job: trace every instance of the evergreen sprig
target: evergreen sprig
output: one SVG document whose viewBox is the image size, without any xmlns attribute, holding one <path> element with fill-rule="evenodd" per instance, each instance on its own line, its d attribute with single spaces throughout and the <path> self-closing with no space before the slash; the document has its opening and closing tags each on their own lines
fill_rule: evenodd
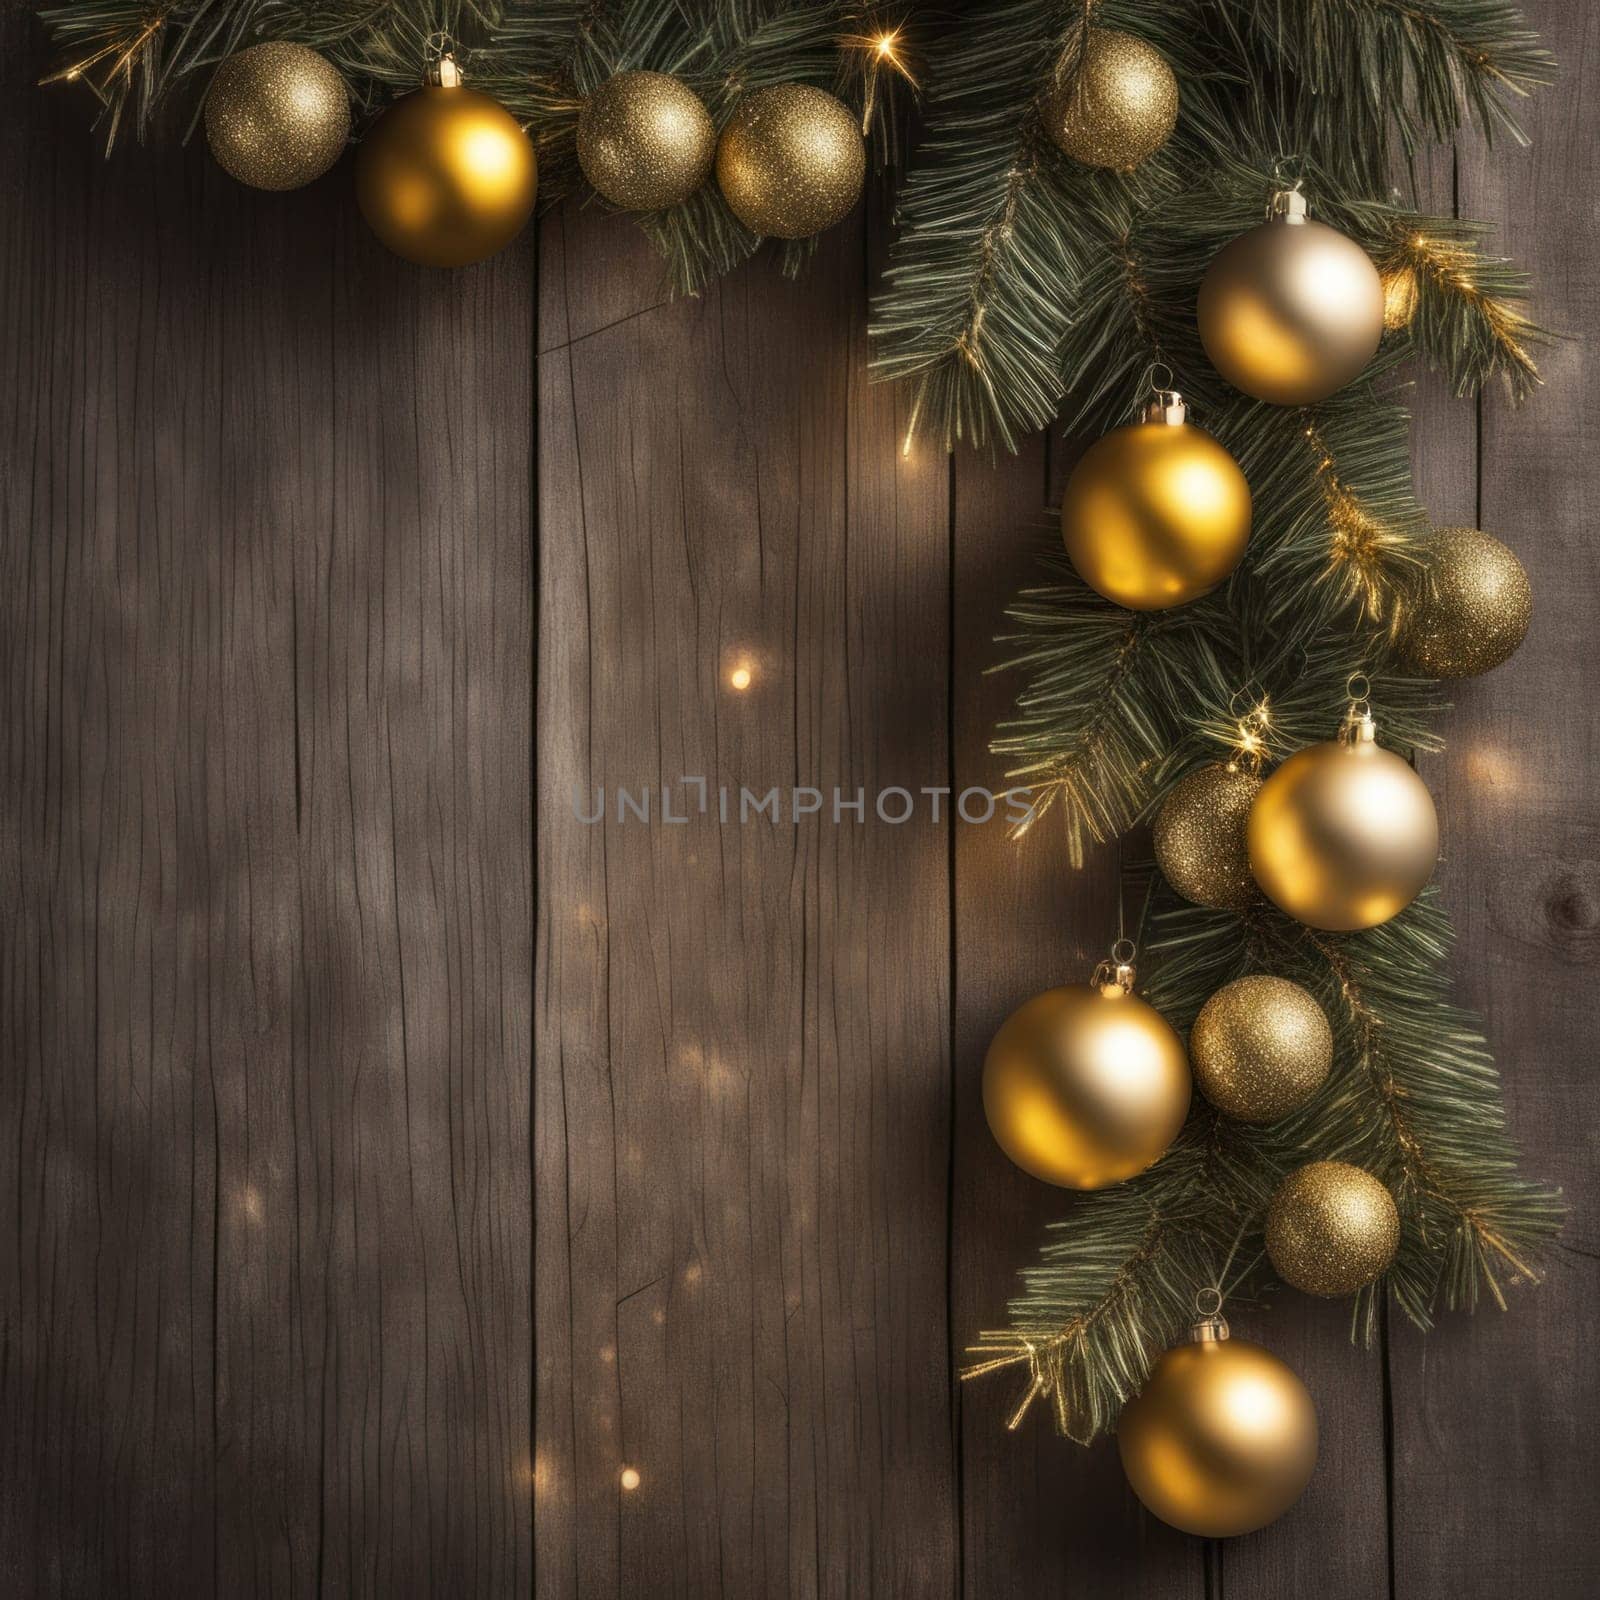
<svg viewBox="0 0 1600 1600">
<path fill-rule="evenodd" d="M 417 86 L 447 40 L 472 85 L 495 97 L 522 122 L 539 150 L 541 207 L 584 189 L 575 156 L 576 124 L 586 96 L 617 71 L 644 69 L 677 74 L 703 98 L 719 131 L 742 95 L 774 84 L 806 82 L 838 94 L 859 116 L 880 165 L 898 159 L 900 122 L 912 78 L 904 8 L 858 0 L 493 0 L 265 0 L 85 0 L 41 7 L 41 17 L 66 63 L 46 80 L 84 82 L 99 98 L 108 151 L 129 123 L 142 139 L 169 101 L 186 101 L 192 134 L 212 73 L 228 56 L 253 44 L 281 38 L 324 54 L 345 76 L 356 114 L 356 137 L 391 100 Z M 636 218 L 663 258 L 672 291 L 693 294 L 752 255 L 764 242 L 735 218 L 712 180 L 681 205 Z M 784 272 L 793 276 L 811 254 L 812 241 L 784 242 L 777 253 Z M 887 36 L 895 42 L 888 56 L 877 46 Z"/>
<path fill-rule="evenodd" d="M 1447 137 L 1465 123 L 1516 133 L 1514 102 L 1550 75 L 1551 61 L 1511 9 L 1495 0 L 1315 0 L 1287 7 L 1278 0 L 1087 0 L 1004 0 L 945 33 L 930 52 L 927 135 L 902 189 L 896 240 L 872 317 L 876 373 L 912 384 L 912 426 L 954 442 L 1005 445 L 1057 418 L 1078 427 L 1122 406 L 1149 361 L 1166 362 L 1182 387 L 1215 408 L 1232 393 L 1210 374 L 1193 327 L 1198 267 L 1260 217 L 1273 175 L 1303 178 L 1318 217 L 1351 233 L 1385 265 L 1412 239 L 1441 245 L 1411 332 L 1389 340 L 1382 361 L 1391 364 L 1417 345 L 1464 393 L 1499 375 L 1519 394 L 1530 385 L 1537 330 L 1520 316 L 1523 281 L 1508 264 L 1477 254 L 1483 230 L 1394 202 L 1392 134 L 1408 155 L 1423 137 Z M 1064 157 L 1043 133 L 1042 97 L 1073 64 L 1087 16 L 1092 26 L 1129 30 L 1165 55 L 1180 80 L 1180 119 L 1166 145 L 1129 175 L 1094 170 Z"/>
<path fill-rule="evenodd" d="M 1412 488 L 1400 365 L 1417 355 L 1465 394 L 1500 378 L 1519 399 L 1537 380 L 1524 276 L 1484 251 L 1480 226 L 1418 213 L 1389 188 L 1393 159 L 1472 120 L 1489 132 L 1511 128 L 1510 102 L 1549 74 L 1549 61 L 1511 8 L 1483 0 L 1223 1 L 1163 8 L 1157 26 L 1185 32 L 1180 48 L 1160 40 L 1180 78 L 1183 112 L 1168 148 L 1125 179 L 1045 159 L 1028 179 L 1072 233 L 1039 252 L 1021 230 L 974 275 L 973 226 L 994 153 L 943 92 L 929 107 L 938 141 L 932 171 L 915 172 L 891 284 L 879 302 L 884 369 L 918 381 L 929 421 L 949 437 L 1010 438 L 1060 407 L 1067 428 L 1088 435 L 1126 421 L 1164 364 L 1206 428 L 1234 454 L 1252 487 L 1252 537 L 1243 563 L 1217 592 L 1170 612 L 1130 613 L 1098 597 L 1057 553 L 1009 609 L 1001 666 L 1020 676 L 1015 709 L 992 742 L 1034 801 L 1025 828 L 1052 811 L 1064 820 L 1073 857 L 1152 816 L 1175 784 L 1201 764 L 1240 756 L 1271 762 L 1333 735 L 1357 674 L 1388 746 L 1435 751 L 1441 685 L 1410 675 L 1399 647 L 1432 527 Z M 1012 1423 L 1043 1397 L 1064 1432 L 1083 1440 L 1110 1426 L 1156 1356 L 1194 1318 L 1199 1290 L 1271 1284 L 1260 1258 L 1269 1197 L 1284 1174 L 1312 1159 L 1347 1159 L 1376 1174 L 1395 1195 L 1403 1230 L 1392 1268 L 1352 1302 L 1352 1333 L 1370 1338 L 1384 1295 L 1418 1326 L 1531 1278 L 1561 1219 L 1559 1196 L 1520 1174 L 1482 1026 L 1450 997 L 1448 922 L 1432 890 L 1384 926 L 1350 936 L 1313 931 L 1260 901 L 1241 916 L 1189 906 L 1158 882 L 1141 971 L 1143 993 L 1179 1029 L 1230 979 L 1255 970 L 1292 978 L 1318 998 L 1334 1026 L 1335 1069 L 1307 1107 L 1265 1130 L 1232 1123 L 1199 1100 L 1173 1149 L 1140 1178 L 1080 1201 L 1050 1231 L 1001 1328 L 979 1336 L 969 1374 L 1021 1367 L 1028 1380 Z M 1260 219 L 1267 188 L 1291 174 L 1302 181 L 1317 216 L 1360 241 L 1385 275 L 1389 334 L 1363 379 L 1316 407 L 1280 408 L 1248 400 L 1219 379 L 1202 352 L 1195 324 L 1198 280 L 1217 249 Z M 950 358 L 949 333 L 998 308 L 1005 339 L 1032 360 L 1027 383 L 1006 387 L 1007 365 Z M 1058 47 L 1076 19 L 1043 0 L 1007 7 L 1008 28 Z M 988 93 L 1013 107 L 1027 96 L 1021 70 L 993 68 Z M 1150 36 L 1151 13 L 1104 5 L 1092 17 Z M 960 36 L 942 46 L 947 61 L 972 60 Z M 1055 298 L 1022 292 L 1059 271 Z M 984 85 L 968 79 L 959 94 L 985 105 Z M 1239 1284 L 1225 1282 L 1229 1261 L 1249 1263 Z"/>
</svg>

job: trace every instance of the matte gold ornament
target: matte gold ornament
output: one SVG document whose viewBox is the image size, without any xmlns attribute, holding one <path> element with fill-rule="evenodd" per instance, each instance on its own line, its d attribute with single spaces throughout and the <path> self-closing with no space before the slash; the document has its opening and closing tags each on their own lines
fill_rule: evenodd
<svg viewBox="0 0 1600 1600">
<path fill-rule="evenodd" d="M 1241 910 L 1255 900 L 1259 892 L 1250 869 L 1246 843 L 1247 818 L 1263 780 L 1239 761 L 1205 766 L 1183 778 L 1168 795 L 1154 821 L 1153 840 L 1157 864 L 1172 887 L 1189 902 L 1217 909 Z"/>
<path fill-rule="evenodd" d="M 1531 619 L 1532 595 L 1526 572 L 1513 552 L 1497 538 L 1469 527 L 1439 528 L 1427 544 L 1425 586 L 1421 600 L 1402 625 L 1401 652 L 1419 674 L 1440 679 L 1479 675 L 1503 663 L 1521 645 Z"/>
<path fill-rule="evenodd" d="M 861 193 L 865 172 L 865 148 L 857 122 L 840 100 L 813 86 L 789 83 L 756 91 L 739 100 L 720 137 L 716 152 L 716 179 L 730 207 L 743 225 L 761 236 L 788 239 L 806 238 L 839 222 L 854 207 Z"/>
<path fill-rule="evenodd" d="M 1317 1161 L 1301 1167 L 1282 1181 L 1269 1207 L 1265 1236 L 1267 1253 L 1277 1274 L 1286 1282 L 1308 1294 L 1331 1298 L 1350 1295 L 1377 1279 L 1391 1265 L 1399 1244 L 1399 1216 L 1390 1191 L 1372 1174 L 1341 1161 Z"/>
<path fill-rule="evenodd" d="M 427 266 L 460 266 L 486 258 L 505 246 L 519 233 L 533 211 L 537 190 L 537 160 L 533 146 L 514 118 L 494 99 L 462 86 L 455 62 L 447 55 L 438 65 L 439 80 L 404 97 L 387 110 L 361 143 L 356 165 L 356 193 L 364 217 L 382 242 L 405 259 Z"/>
<path fill-rule="evenodd" d="M 1102 964 L 1091 983 L 1056 987 L 1033 997 L 1007 1019 L 989 1046 L 982 1073 L 985 1114 L 997 1142 L 1016 1165 L 1047 1182 L 1074 1189 L 1097 1189 L 1133 1176 L 1153 1164 L 1167 1149 L 1183 1124 L 1191 1099 L 1190 1075 L 1182 1041 L 1160 1014 L 1132 992 L 1133 966 L 1121 961 Z"/>
<path fill-rule="evenodd" d="M 1061 516 L 1065 549 L 1080 577 L 1105 598 L 1133 610 L 1154 610 L 1185 604 L 1211 591 L 1231 574 L 1245 551 L 1251 526 L 1251 495 L 1245 476 L 1226 449 L 1203 430 L 1187 422 L 1187 409 L 1176 391 L 1165 390 L 1150 403 L 1142 421 L 1110 431 L 1090 447 L 1074 468 L 1064 492 Z"/>
<path fill-rule="evenodd" d="M 1267 779 L 1253 805 L 1247 828 L 1248 857 L 1257 883 L 1276 905 L 1308 926 L 1331 931 L 1351 931 L 1378 926 L 1409 905 L 1432 875 L 1439 851 L 1435 805 L 1425 785 L 1406 761 L 1377 745 L 1374 721 L 1363 705 L 1351 705 L 1338 739 L 1300 750 Z"/>
<path fill-rule="evenodd" d="M 1333 1035 L 1328 1019 L 1316 1000 L 1300 985 L 1280 977 L 1254 973 L 1230 982 L 1207 999 L 1190 1031 L 1189 1052 L 1195 1080 L 1202 1093 L 1222 1114 L 1250 1124 L 1273 1123 L 1303 1106 L 1325 1082 L 1333 1061 Z"/>
<path fill-rule="evenodd" d="M 1139 1499 L 1158 1518 L 1183 1531 L 1205 1537 L 1229 1537 L 1254 1531 L 1274 1521 L 1294 1504 L 1310 1481 L 1317 1460 L 1318 1432 L 1315 1406 L 1303 1382 L 1284 1362 L 1253 1342 L 1230 1338 L 1226 1321 L 1215 1315 L 1193 1325 L 1189 1342 L 1169 1349 L 1158 1359 L 1139 1395 L 1122 1410 L 1116 1431 L 1125 1474 Z"/>
<path fill-rule="evenodd" d="M 711 117 L 694 90 L 672 75 L 649 71 L 625 71 L 608 78 L 585 102 L 577 126 L 577 160 L 590 184 L 610 203 L 633 212 L 659 210 L 682 203 L 706 180 L 715 157 L 717 139 Z"/>
<path fill-rule="evenodd" d="M 1063 152 L 1086 165 L 1125 171 L 1133 169 L 1160 148 L 1172 133 L 1179 110 L 1179 83 L 1163 56 L 1140 38 L 1114 29 L 1090 28 L 1076 62 L 1070 61 L 1043 101 L 1042 114 L 1047 133 Z"/>
<path fill-rule="evenodd" d="M 1319 402 L 1356 378 L 1375 354 L 1384 329 L 1385 293 L 1377 270 L 1367 253 L 1345 234 L 1308 218 L 1305 197 L 1293 189 L 1276 191 L 1269 202 L 1269 220 L 1232 241 L 1211 261 L 1198 292 L 1198 328 L 1206 353 L 1220 374 L 1244 393 L 1278 405 L 1295 406 Z"/>
<path fill-rule="evenodd" d="M 278 191 L 301 187 L 328 171 L 346 146 L 350 127 L 349 95 L 338 69 L 313 50 L 289 41 L 269 41 L 240 51 L 221 62 L 206 95 L 204 117 L 208 144 L 215 159 L 234 179 L 260 189 Z"/>
</svg>

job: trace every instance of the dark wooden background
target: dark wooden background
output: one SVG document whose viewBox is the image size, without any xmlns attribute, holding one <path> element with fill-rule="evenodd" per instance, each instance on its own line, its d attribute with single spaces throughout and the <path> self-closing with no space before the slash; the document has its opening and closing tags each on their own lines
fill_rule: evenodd
<svg viewBox="0 0 1600 1600">
<path fill-rule="evenodd" d="M 865 305 L 885 239 L 883 194 L 831 235 L 799 285 L 756 263 L 697 300 L 672 302 L 629 225 L 567 206 L 489 265 L 431 274 L 389 258 L 354 214 L 347 170 L 287 197 L 241 191 L 194 149 L 128 147 L 103 164 L 79 93 L 32 87 L 47 61 L 36 24 L 9 2 L 0 34 L 0 741 L 0 1590 L 12 1595 L 381 1594 L 1280 1597 L 1590 1596 L 1599 1582 L 1594 1032 L 1600 881 L 1594 622 L 1600 613 L 1600 369 L 1581 341 L 1548 355 L 1548 390 L 1522 411 L 1419 389 L 1418 470 L 1435 514 L 1495 529 L 1520 550 L 1539 596 L 1534 632 L 1510 666 L 1460 691 L 1449 755 L 1427 766 L 1443 812 L 1462 995 L 1486 1012 L 1529 1167 L 1566 1185 L 1573 1219 L 1545 1286 L 1423 1340 L 1397 1321 L 1370 1354 L 1348 1344 L 1344 1308 L 1288 1297 L 1246 1325 L 1305 1373 L 1323 1414 L 1323 1460 L 1301 1508 L 1261 1535 L 1207 1547 L 1142 1515 L 1106 1443 L 1084 1453 L 1035 1422 L 1008 1436 L 1006 1381 L 957 1390 L 962 1344 L 995 1315 L 1060 1198 L 1011 1169 L 985 1132 L 976 1086 L 983 1045 L 1016 1001 L 1101 952 L 1114 914 L 1109 856 L 1074 875 L 1048 829 L 1016 848 L 997 825 L 581 825 L 571 792 L 704 776 L 712 786 L 959 786 L 997 781 L 985 740 L 1009 686 L 981 676 L 1004 600 L 1031 572 L 1024 528 L 1061 473 L 1044 440 L 1001 463 L 900 445 L 904 399 L 866 381 Z M 1573 0 L 1532 5 L 1566 73 L 1531 109 L 1532 151 L 1464 144 L 1423 174 L 1435 203 L 1497 221 L 1557 328 L 1592 332 L 1600 309 L 1600 13 Z"/>
</svg>

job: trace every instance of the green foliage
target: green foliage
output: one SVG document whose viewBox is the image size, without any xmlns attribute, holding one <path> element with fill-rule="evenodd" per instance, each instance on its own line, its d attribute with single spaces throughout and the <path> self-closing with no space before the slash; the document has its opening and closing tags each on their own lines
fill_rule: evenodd
<svg viewBox="0 0 1600 1600">
<path fill-rule="evenodd" d="M 1505 1126 L 1498 1081 L 1475 1019 L 1450 1003 L 1445 966 L 1451 933 L 1432 889 L 1390 923 L 1364 933 L 1335 936 L 1307 928 L 1262 903 L 1242 917 L 1188 906 L 1159 884 L 1141 971 L 1143 995 L 1185 1032 L 1208 996 L 1247 972 L 1267 972 L 1297 981 L 1319 1000 L 1334 1027 L 1335 1063 L 1327 1083 L 1307 1106 L 1278 1124 L 1256 1129 L 1224 1119 L 1199 1097 L 1173 1148 L 1141 1178 L 1080 1199 L 1050 1230 L 1001 1329 L 983 1333 L 973 1346 L 967 1377 L 1018 1366 L 1029 1374 L 1022 1405 L 1047 1397 L 1061 1431 L 1084 1443 L 1109 1427 L 1154 1360 L 1195 1319 L 1197 1292 L 1215 1287 L 1229 1294 L 1265 1291 L 1273 1285 L 1262 1258 L 1265 1211 L 1283 1175 L 1311 1159 L 1342 1159 L 1371 1170 L 1392 1190 L 1402 1217 L 1401 1247 L 1391 1271 L 1352 1301 L 1352 1334 L 1371 1341 L 1383 1292 L 1419 1327 L 1428 1328 L 1437 1309 L 1472 1309 L 1485 1292 L 1502 1307 L 1504 1286 L 1534 1277 L 1532 1264 L 1561 1226 L 1559 1196 L 1517 1173 L 1517 1153 Z"/>
<path fill-rule="evenodd" d="M 1462 122 L 1513 130 L 1510 103 L 1549 75 L 1550 61 L 1506 6 L 1486 0 L 1306 0 L 1173 0 L 1159 7 L 1118 0 L 1007 0 L 941 37 L 930 53 L 927 136 L 902 190 L 897 237 L 872 319 L 878 374 L 912 382 L 915 423 L 945 440 L 1015 446 L 1018 436 L 1049 424 L 1069 394 L 1068 425 L 1097 421 L 1128 403 L 1148 362 L 1166 361 L 1182 389 L 1215 409 L 1231 394 L 1211 375 L 1194 334 L 1194 297 L 1201 270 L 1223 243 L 1257 221 L 1274 172 L 1303 177 L 1317 216 L 1351 232 L 1384 260 L 1402 237 L 1475 238 L 1470 225 L 1422 216 L 1396 200 L 1391 189 L 1392 134 L 1408 154 L 1422 135 L 1446 137 Z M 1180 120 L 1166 146 L 1129 175 L 1093 170 L 1059 154 L 1040 125 L 1040 96 L 1059 72 L 1070 72 L 1086 9 L 1095 25 L 1130 30 L 1161 50 L 1180 78 Z M 1391 364 L 1416 341 L 1465 393 L 1498 373 L 1523 390 L 1530 376 L 1508 350 L 1496 294 L 1520 295 L 1522 285 L 1499 264 L 1477 263 L 1468 271 L 1481 293 L 1468 294 L 1451 274 L 1431 278 L 1432 305 L 1409 336 L 1390 340 L 1382 360 Z"/>
<path fill-rule="evenodd" d="M 302 43 L 324 54 L 345 76 L 357 114 L 357 135 L 393 99 L 418 85 L 446 39 L 471 85 L 494 96 L 522 122 L 539 149 L 541 206 L 583 188 L 575 157 L 576 125 L 586 95 L 619 70 L 646 69 L 679 74 L 702 96 L 719 130 L 743 94 L 777 83 L 807 82 L 836 93 L 861 116 L 880 165 L 896 158 L 907 81 L 868 46 L 880 32 L 895 30 L 894 12 L 849 0 L 612 0 L 545 0 L 505 3 L 492 0 L 198 0 L 84 0 L 40 9 L 65 64 L 61 73 L 89 86 L 100 99 L 108 149 L 129 121 L 142 138 L 170 100 L 185 101 L 192 133 L 212 71 L 231 53 L 271 38 Z M 636 219 L 663 257 L 672 290 L 692 294 L 752 255 L 763 241 L 742 226 L 710 180 L 683 205 Z M 810 255 L 811 241 L 780 244 L 777 254 L 785 272 L 795 274 Z"/>
<path fill-rule="evenodd" d="M 1150 818 L 1183 775 L 1242 749 L 1247 717 L 1269 763 L 1336 732 L 1352 674 L 1365 675 L 1383 742 L 1409 750 L 1437 750 L 1440 685 L 1408 675 L 1396 645 L 1418 582 L 1429 520 L 1413 495 L 1397 368 L 1417 355 L 1466 395 L 1497 376 L 1520 398 L 1536 380 L 1522 274 L 1482 252 L 1478 225 L 1417 213 L 1388 187 L 1394 162 L 1470 119 L 1489 132 L 1510 128 L 1509 101 L 1548 74 L 1549 61 L 1507 6 L 1484 3 L 1237 0 L 1156 8 L 1093 6 L 1094 20 L 1146 34 L 1178 70 L 1183 110 L 1169 146 L 1130 176 L 1094 173 L 1037 148 L 1028 164 L 1003 151 L 1031 138 L 1033 100 L 1084 13 L 1040 0 L 1003 8 L 1012 51 L 987 66 L 966 34 L 945 40 L 941 56 L 962 79 L 931 98 L 932 162 L 912 175 L 889 286 L 877 304 L 881 369 L 918 383 L 923 420 L 948 438 L 1011 439 L 1055 414 L 1082 437 L 1129 420 L 1160 362 L 1252 486 L 1253 531 L 1245 561 L 1215 593 L 1169 612 L 1131 613 L 1102 600 L 1066 564 L 1052 526 L 1045 578 L 1011 605 L 1001 665 L 1020 676 L 1015 710 L 993 742 L 1034 802 L 1026 827 L 1053 813 L 1065 825 L 1074 857 Z M 1144 994 L 1181 1029 L 1220 985 L 1251 970 L 1288 976 L 1315 994 L 1333 1022 L 1337 1059 L 1328 1083 L 1308 1107 L 1267 1130 L 1232 1124 L 1199 1100 L 1174 1149 L 1139 1179 L 1078 1202 L 1048 1236 L 1001 1328 L 980 1336 L 971 1371 L 1026 1370 L 1025 1402 L 1047 1397 L 1063 1432 L 1085 1439 L 1109 1426 L 1156 1356 L 1194 1318 L 1196 1291 L 1223 1284 L 1227 1261 L 1257 1261 L 1269 1198 L 1284 1173 L 1314 1158 L 1348 1159 L 1375 1173 L 1396 1195 L 1402 1246 L 1389 1273 L 1352 1302 L 1353 1333 L 1370 1336 L 1383 1295 L 1419 1326 L 1527 1277 L 1560 1223 L 1559 1198 L 1519 1175 L 1481 1025 L 1449 996 L 1449 924 L 1431 891 L 1389 924 L 1355 936 L 1317 933 L 1260 902 L 1242 917 L 1186 905 L 1161 886 L 1140 968 Z M 1209 367 L 1195 330 L 1198 280 L 1219 247 L 1260 220 L 1267 189 L 1289 173 L 1302 179 L 1316 215 L 1362 242 L 1385 275 L 1395 325 L 1363 379 L 1315 408 L 1276 408 L 1240 396 Z M 1013 225 L 1001 250 L 990 239 L 1000 205 Z M 991 124 L 961 107 L 1003 106 Z M 1013 178 L 1002 203 L 997 164 Z"/>
</svg>

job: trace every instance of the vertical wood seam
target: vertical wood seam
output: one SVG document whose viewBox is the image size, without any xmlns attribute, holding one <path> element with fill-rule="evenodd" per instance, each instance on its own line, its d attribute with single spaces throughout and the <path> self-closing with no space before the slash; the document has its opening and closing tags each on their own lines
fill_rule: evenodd
<svg viewBox="0 0 1600 1600">
<path fill-rule="evenodd" d="M 955 1187 L 957 1168 L 958 1094 L 958 951 L 956 830 L 953 821 L 946 820 L 948 981 L 947 1018 L 948 1064 L 946 1215 L 946 1266 L 947 1384 L 950 1392 L 953 1471 L 954 1595 L 960 1600 L 966 1593 L 964 1447 L 961 1382 L 957 1375 L 955 1284 Z M 953 797 L 957 791 L 955 652 L 957 532 L 956 455 L 951 449 L 947 452 L 946 755 L 947 780 Z"/>
<path fill-rule="evenodd" d="M 538 769 L 539 655 L 542 614 L 541 562 L 542 516 L 539 473 L 542 432 L 540 405 L 540 303 L 543 222 L 534 221 L 529 290 L 530 315 L 528 377 L 528 569 L 530 585 L 528 651 L 529 734 L 527 767 L 529 863 L 528 944 L 531 960 L 528 1024 L 528 1144 L 529 1224 L 526 1244 L 528 1267 L 528 1502 L 526 1521 L 529 1544 L 529 1596 L 538 1594 L 538 1541 L 536 1535 L 538 1475 L 538 1360 L 539 1326 L 537 1304 L 539 1211 L 537 1198 L 538 1028 L 536 994 L 539 942 L 539 798 Z"/>
</svg>

